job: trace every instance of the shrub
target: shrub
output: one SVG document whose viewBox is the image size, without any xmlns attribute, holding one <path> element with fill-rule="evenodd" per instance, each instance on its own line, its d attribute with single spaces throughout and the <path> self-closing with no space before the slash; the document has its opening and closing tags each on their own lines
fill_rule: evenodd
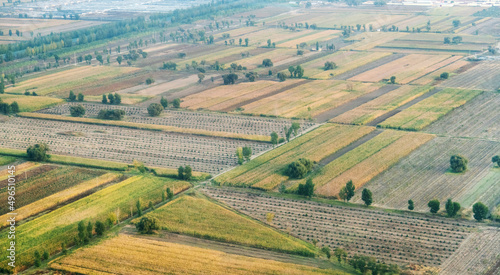
<svg viewBox="0 0 500 275">
<path fill-rule="evenodd" d="M 177 98 L 173 100 L 172 104 L 174 108 L 180 108 L 181 100 L 178 98 Z"/>
<path fill-rule="evenodd" d="M 153 78 L 147 78 L 146 80 L 146 84 L 149 85 L 153 84 L 155 81 Z"/>
<path fill-rule="evenodd" d="M 105 231 L 105 227 L 104 223 L 100 222 L 102 221 L 97 221 L 95 224 L 95 231 L 97 235 L 97 236 L 101 236 L 103 235 Z"/>
<path fill-rule="evenodd" d="M 273 66 L 273 62 L 269 59 L 265 59 L 262 61 L 262 65 L 265 67 L 271 67 Z"/>
<path fill-rule="evenodd" d="M 308 197 L 312 197 L 312 196 L 314 192 L 314 186 L 313 182 L 311 178 L 308 178 L 305 184 L 299 184 L 297 192 L 300 196 L 301 195 Z"/>
<path fill-rule="evenodd" d="M 70 91 L 69 94 L 68 100 L 71 101 L 76 101 L 76 95 L 72 92 L 74 91 Z"/>
<path fill-rule="evenodd" d="M 155 117 L 159 116 L 162 112 L 164 108 L 163 106 L 157 103 L 153 103 L 149 105 L 147 109 L 150 116 Z"/>
<path fill-rule="evenodd" d="M 437 213 L 439 211 L 440 207 L 440 202 L 436 199 L 434 199 L 430 201 L 429 200 L 428 207 L 430 207 L 430 212 L 433 213 Z"/>
<path fill-rule="evenodd" d="M 441 79 L 448 79 L 449 75 L 449 73 L 447 72 L 443 72 L 440 76 Z"/>
<path fill-rule="evenodd" d="M 362 192 L 362 199 L 367 206 L 371 205 L 373 201 L 372 194 L 372 192 L 368 189 L 364 188 Z"/>
<path fill-rule="evenodd" d="M 150 234 L 154 233 L 154 230 L 158 230 L 159 228 L 159 223 L 157 219 L 155 218 L 146 217 L 142 217 L 141 219 L 136 225 L 137 230 L 142 234 Z"/>
<path fill-rule="evenodd" d="M 302 158 L 289 164 L 285 172 L 285 174 L 291 178 L 299 179 L 302 178 L 308 173 L 312 170 L 313 164 L 309 159 Z"/>
<path fill-rule="evenodd" d="M 238 78 L 238 75 L 233 73 L 229 73 L 231 74 L 222 75 L 223 80 L 224 84 L 224 85 L 235 84 L 235 82 Z"/>
<path fill-rule="evenodd" d="M 78 106 L 71 106 L 70 109 L 70 113 L 72 117 L 82 117 L 84 116 L 86 112 L 85 108 L 81 105 L 76 105 Z"/>
<path fill-rule="evenodd" d="M 474 204 L 472 209 L 474 214 L 474 218 L 478 221 L 481 221 L 487 217 L 489 210 L 487 206 L 480 202 L 478 202 Z"/>
<path fill-rule="evenodd" d="M 51 157 L 46 153 L 50 150 L 47 144 L 43 143 L 39 143 L 41 144 L 36 144 L 27 148 L 27 155 L 30 160 L 37 161 L 45 161 Z"/>
<path fill-rule="evenodd" d="M 414 202 L 412 200 L 408 200 L 408 209 L 410 210 L 414 210 Z"/>
<path fill-rule="evenodd" d="M 277 79 L 278 78 L 280 82 L 282 82 L 286 80 L 287 76 L 285 73 L 281 72 L 280 71 L 277 75 Z"/>
<path fill-rule="evenodd" d="M 84 95 L 81 93 L 79 93 L 78 96 L 78 101 L 83 102 L 84 100 Z"/>
<path fill-rule="evenodd" d="M 167 108 L 168 106 L 168 100 L 163 97 L 161 97 L 160 104 L 164 107 L 162 108 Z"/>
<path fill-rule="evenodd" d="M 445 205 L 445 207 L 448 217 L 453 217 L 457 214 L 461 207 L 461 206 L 458 202 L 454 202 L 450 199 L 448 199 Z"/>
<path fill-rule="evenodd" d="M 468 161 L 464 156 L 460 155 L 452 155 L 450 159 L 450 167 L 452 171 L 456 173 L 460 173 L 466 170 L 467 168 Z"/>
<path fill-rule="evenodd" d="M 327 70 L 331 70 L 337 68 L 337 66 L 334 62 L 328 61 L 326 62 L 325 63 L 324 68 L 325 72 Z"/>
<path fill-rule="evenodd" d="M 492 162 L 498 164 L 496 165 L 500 167 L 500 156 L 498 155 L 497 155 L 492 158 Z"/>
<path fill-rule="evenodd" d="M 112 120 L 122 120 L 125 114 L 125 111 L 118 109 L 114 109 L 112 110 L 100 110 L 99 114 L 98 112 L 98 117 L 99 119 Z"/>
</svg>

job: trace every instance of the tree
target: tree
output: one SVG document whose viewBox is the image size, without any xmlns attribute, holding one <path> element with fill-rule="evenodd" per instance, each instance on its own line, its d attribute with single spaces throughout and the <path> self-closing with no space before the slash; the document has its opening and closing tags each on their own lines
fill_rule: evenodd
<svg viewBox="0 0 500 275">
<path fill-rule="evenodd" d="M 314 192 L 314 186 L 313 182 L 311 178 L 308 178 L 305 184 L 299 184 L 298 189 L 298 194 L 301 195 L 311 198 Z"/>
<path fill-rule="evenodd" d="M 86 227 L 87 232 L 87 236 L 90 238 L 92 237 L 93 233 L 93 224 L 89 221 L 87 225 L 87 229 Z"/>
<path fill-rule="evenodd" d="M 279 137 L 277 133 L 273 131 L 271 134 L 271 142 L 274 146 L 278 144 L 278 141 Z"/>
<path fill-rule="evenodd" d="M 96 221 L 95 226 L 95 231 L 97 236 L 101 236 L 103 235 L 105 231 L 105 227 L 104 223 L 100 221 Z"/>
<path fill-rule="evenodd" d="M 489 210 L 487 206 L 480 202 L 478 202 L 474 204 L 472 209 L 474 214 L 474 218 L 478 221 L 481 221 L 486 218 L 489 212 Z"/>
<path fill-rule="evenodd" d="M 166 99 L 162 96 L 160 102 L 160 104 L 164 107 L 162 108 L 167 108 L 168 106 L 168 100 Z"/>
<path fill-rule="evenodd" d="M 34 264 L 36 267 L 40 267 L 41 263 L 41 258 L 40 254 L 38 250 L 37 249 L 34 253 L 34 256 L 35 260 Z"/>
<path fill-rule="evenodd" d="M 69 94 L 68 100 L 71 101 L 76 101 L 76 95 L 72 92 L 74 91 L 70 91 Z"/>
<path fill-rule="evenodd" d="M 445 207 L 448 217 L 453 217 L 457 214 L 461 207 L 459 203 L 458 202 L 454 202 L 450 199 L 448 199 L 445 205 Z"/>
<path fill-rule="evenodd" d="M 460 36 L 456 36 L 452 38 L 452 43 L 454 44 L 458 44 L 462 42 L 462 37 Z"/>
<path fill-rule="evenodd" d="M 102 55 L 100 55 L 100 54 L 96 56 L 96 60 L 98 60 L 101 64 L 102 65 L 104 61 Z"/>
<path fill-rule="evenodd" d="M 120 66 L 123 60 L 123 57 L 121 55 L 117 57 L 116 60 L 117 61 Z"/>
<path fill-rule="evenodd" d="M 198 83 L 201 83 L 205 77 L 206 76 L 202 73 L 199 73 L 198 76 Z"/>
<path fill-rule="evenodd" d="M 246 78 L 251 82 L 254 82 L 258 77 L 258 73 L 254 72 L 247 72 L 249 73 L 245 74 Z"/>
<path fill-rule="evenodd" d="M 272 222 L 275 216 L 275 213 L 266 213 L 266 222 L 267 220 L 268 224 L 272 224 Z"/>
<path fill-rule="evenodd" d="M 365 205 L 370 206 L 372 203 L 373 202 L 372 193 L 370 190 L 365 188 L 362 192 L 362 200 L 364 201 Z"/>
<path fill-rule="evenodd" d="M 138 212 L 138 216 L 142 216 L 142 208 L 140 198 L 138 201 L 137 199 L 136 206 Z"/>
<path fill-rule="evenodd" d="M 10 111 L 13 113 L 18 113 L 20 111 L 18 103 L 15 101 L 11 103 L 10 106 Z"/>
<path fill-rule="evenodd" d="M 72 117 L 82 117 L 84 116 L 86 112 L 85 108 L 81 105 L 77 105 L 75 106 L 70 106 L 70 113 Z"/>
<path fill-rule="evenodd" d="M 245 46 L 248 47 L 249 45 L 249 38 L 245 38 Z"/>
<path fill-rule="evenodd" d="M 467 168 L 468 161 L 464 156 L 460 155 L 452 155 L 450 159 L 450 167 L 453 172 L 458 173 L 464 172 Z"/>
<path fill-rule="evenodd" d="M 102 101 L 100 101 L 104 104 L 107 104 L 108 102 L 107 98 L 105 94 L 103 94 L 102 97 Z"/>
<path fill-rule="evenodd" d="M 277 75 L 277 79 L 278 78 L 280 82 L 282 82 L 286 80 L 287 76 L 285 73 L 281 72 L 280 71 Z"/>
<path fill-rule="evenodd" d="M 396 80 L 396 77 L 395 76 L 391 76 L 390 79 L 391 84 L 395 84 Z"/>
<path fill-rule="evenodd" d="M 117 105 L 121 104 L 121 98 L 120 94 L 115 93 L 114 96 L 114 104 Z"/>
<path fill-rule="evenodd" d="M 330 61 L 326 61 L 328 62 L 325 62 L 324 68 L 325 72 L 327 70 L 332 70 L 336 68 L 337 68 L 337 67 L 336 63 Z"/>
<path fill-rule="evenodd" d="M 5 114 L 3 115 L 7 115 L 11 112 L 11 108 L 9 104 L 4 102 L 0 102 L 0 113 Z"/>
<path fill-rule="evenodd" d="M 498 155 L 497 155 L 492 158 L 492 162 L 498 164 L 496 165 L 500 167 L 500 156 Z"/>
<path fill-rule="evenodd" d="M 147 109 L 149 115 L 153 117 L 156 117 L 160 115 L 164 109 L 164 108 L 161 104 L 155 103 L 153 103 L 149 105 Z"/>
<path fill-rule="evenodd" d="M 159 229 L 159 222 L 156 218 L 146 217 L 142 217 L 140 221 L 136 224 L 136 229 L 142 234 L 150 234 L 154 233 L 154 231 Z"/>
<path fill-rule="evenodd" d="M 343 200 L 345 202 L 347 200 L 347 196 L 348 192 L 346 187 L 345 186 L 341 188 L 339 192 L 339 199 Z"/>
<path fill-rule="evenodd" d="M 116 109 L 112 110 L 100 110 L 98 114 L 98 118 L 100 119 L 111 120 L 122 120 L 125 114 L 125 111 L 119 109 Z"/>
<path fill-rule="evenodd" d="M 185 167 L 181 166 L 178 168 L 178 178 L 182 180 L 183 178 L 184 180 L 184 168 Z"/>
<path fill-rule="evenodd" d="M 271 59 L 265 59 L 262 61 L 262 65 L 265 67 L 272 67 L 273 65 L 273 61 L 272 63 Z"/>
<path fill-rule="evenodd" d="M 409 200 L 408 201 L 408 209 L 410 210 L 414 210 L 414 203 L 411 199 Z"/>
<path fill-rule="evenodd" d="M 174 197 L 174 195 L 173 191 L 169 188 L 167 188 L 166 191 L 167 195 L 167 199 L 170 200 Z"/>
<path fill-rule="evenodd" d="M 84 95 L 81 93 L 79 93 L 78 96 L 78 101 L 83 102 L 84 100 Z"/>
<path fill-rule="evenodd" d="M 115 100 L 114 96 L 111 92 L 109 95 L 108 93 L 108 99 L 110 104 L 114 104 Z"/>
<path fill-rule="evenodd" d="M 334 254 L 336 257 L 339 263 L 342 263 L 342 260 L 346 261 L 347 255 L 346 251 L 341 248 L 336 248 L 334 252 Z"/>
<path fill-rule="evenodd" d="M 449 75 L 449 73 L 447 72 L 443 72 L 440 76 L 441 79 L 448 79 Z"/>
<path fill-rule="evenodd" d="M 181 100 L 178 98 L 177 98 L 173 100 L 172 104 L 174 108 L 180 108 Z"/>
<path fill-rule="evenodd" d="M 303 158 L 301 158 L 289 164 L 285 172 L 285 174 L 291 178 L 299 179 L 302 178 L 308 173 L 312 170 L 313 164 L 309 159 Z"/>
<path fill-rule="evenodd" d="M 461 22 L 459 21 L 461 20 L 453 20 L 452 23 L 455 28 L 459 27 Z"/>
<path fill-rule="evenodd" d="M 3 77 L 1 75 L 0 78 L 0 94 L 4 94 L 5 92 L 5 81 Z"/>
<path fill-rule="evenodd" d="M 150 85 L 154 83 L 156 81 L 152 78 L 147 78 L 145 82 L 147 85 Z"/>
<path fill-rule="evenodd" d="M 49 254 L 47 250 L 44 250 L 42 257 L 43 260 L 48 260 L 50 255 Z"/>
<path fill-rule="evenodd" d="M 346 184 L 346 200 L 348 201 L 354 196 L 355 192 L 355 186 L 352 181 L 353 180 L 349 180 Z"/>
<path fill-rule="evenodd" d="M 35 161 L 45 161 L 51 157 L 46 153 L 50 150 L 47 144 L 43 143 L 39 143 L 34 145 L 27 148 L 27 155 L 28 159 Z"/>
<path fill-rule="evenodd" d="M 222 75 L 223 80 L 224 84 L 224 85 L 235 84 L 235 82 L 238 78 L 238 75 L 234 73 L 229 73 L 231 74 Z"/>
<path fill-rule="evenodd" d="M 428 202 L 428 207 L 430 208 L 430 212 L 433 213 L 437 213 L 439 211 L 440 207 L 440 202 L 436 199 L 434 199 Z"/>
<path fill-rule="evenodd" d="M 192 177 L 192 168 L 189 166 L 185 166 L 184 171 L 184 179 L 186 180 L 190 180 Z"/>
<path fill-rule="evenodd" d="M 85 225 L 83 221 L 80 221 L 78 224 L 78 239 L 80 243 L 84 243 L 87 238 L 87 235 Z"/>
<path fill-rule="evenodd" d="M 292 122 L 291 128 L 290 128 L 293 132 L 295 137 L 296 135 L 297 137 L 298 131 L 300 128 L 300 124 L 297 122 Z"/>
<path fill-rule="evenodd" d="M 248 161 L 249 161 L 252 154 L 252 150 L 251 147 L 248 147 L 246 146 L 242 148 L 242 153 L 244 158 Z"/>
<path fill-rule="evenodd" d="M 448 37 L 444 37 L 444 44 L 450 44 L 451 43 L 451 39 Z"/>
</svg>

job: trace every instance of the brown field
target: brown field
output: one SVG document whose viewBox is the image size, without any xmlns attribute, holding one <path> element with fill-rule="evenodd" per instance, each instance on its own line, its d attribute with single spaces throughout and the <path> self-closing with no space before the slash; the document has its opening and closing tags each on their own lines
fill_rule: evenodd
<svg viewBox="0 0 500 275">
<path fill-rule="evenodd" d="M 279 116 L 291 118 L 295 117 L 302 118 L 310 118 L 341 105 L 367 93 L 371 92 L 379 88 L 380 84 L 333 80 L 315 80 L 272 96 L 251 103 L 243 106 L 243 113 L 257 115 L 262 114 Z"/>
<path fill-rule="evenodd" d="M 358 81 L 377 82 L 384 79 L 388 79 L 392 76 L 396 76 L 396 82 L 399 83 L 406 84 L 418 78 L 428 74 L 462 58 L 461 56 L 439 55 L 411 54 L 401 58 L 350 78 L 350 80 Z"/>
</svg>

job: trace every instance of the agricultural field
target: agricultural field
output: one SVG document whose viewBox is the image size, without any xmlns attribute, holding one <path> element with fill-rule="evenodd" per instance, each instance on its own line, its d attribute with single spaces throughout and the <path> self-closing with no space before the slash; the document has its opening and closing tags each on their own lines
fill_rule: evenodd
<svg viewBox="0 0 500 275">
<path fill-rule="evenodd" d="M 29 146 L 41 142 L 47 143 L 52 153 L 56 154 L 110 161 L 130 163 L 134 160 L 142 161 L 146 166 L 173 168 L 188 165 L 195 171 L 217 174 L 237 164 L 236 148 L 248 146 L 252 148 L 254 154 L 258 154 L 271 148 L 271 143 L 231 139 L 209 136 L 203 136 L 175 133 L 166 133 L 157 131 L 128 129 L 124 127 L 96 125 L 16 117 L 7 119 L 4 123 L 0 124 L 1 132 L 0 147 L 24 150 Z"/>
<path fill-rule="evenodd" d="M 53 254 L 61 251 L 61 245 L 63 241 L 68 246 L 72 245 L 77 234 L 77 223 L 81 221 L 104 221 L 109 214 L 115 212 L 120 222 L 130 216 L 131 211 L 136 212 L 135 206 L 138 199 L 142 200 L 144 210 L 148 202 L 158 203 L 162 200 L 161 193 L 168 186 L 175 194 L 188 188 L 190 184 L 185 182 L 147 176 L 135 176 L 96 192 L 91 195 L 57 209 L 36 219 L 17 226 L 16 231 L 17 246 L 16 253 L 17 258 L 16 267 L 17 272 L 33 264 L 35 250 L 47 252 Z M 3 247 L 7 247 L 8 239 L 8 231 L 4 230 L 0 232 L 0 242 Z M 7 250 L 0 252 L 2 259 L 6 259 Z M 6 266 L 7 260 L 3 260 L 1 265 Z"/>
<path fill-rule="evenodd" d="M 272 190 L 282 182 L 287 181 L 288 177 L 283 174 L 288 164 L 295 161 L 300 158 L 307 158 L 314 162 L 318 162 L 374 130 L 373 127 L 346 126 L 331 124 L 326 124 L 311 132 L 297 138 L 265 154 L 256 158 L 251 161 L 213 179 L 221 185 L 240 186 L 252 186 L 250 187 L 266 190 Z"/>
<path fill-rule="evenodd" d="M 417 262 L 424 266 L 438 267 L 459 249 L 462 242 L 470 235 L 470 231 L 474 230 L 474 226 L 465 222 L 458 222 L 454 220 L 444 220 L 422 216 L 383 212 L 383 211 L 364 208 L 357 208 L 300 200 L 272 197 L 263 193 L 250 193 L 232 188 L 222 188 L 206 187 L 202 190 L 211 197 L 217 199 L 243 213 L 262 221 L 266 221 L 267 213 L 275 214 L 272 225 L 302 239 L 308 241 L 316 240 L 319 246 L 342 247 L 348 252 L 351 258 L 353 254 L 370 255 L 376 255 L 378 260 L 402 265 Z"/>
<path fill-rule="evenodd" d="M 379 174 L 388 169 L 404 157 L 420 146 L 433 139 L 433 135 L 414 133 L 408 133 L 396 131 L 384 131 L 371 139 L 341 156 L 315 171 L 311 176 L 316 189 L 316 194 L 328 197 L 337 197 L 340 190 L 351 179 L 357 189 L 361 189 L 366 183 Z M 290 189 L 296 189 L 299 182 L 303 182 L 306 180 L 301 180 L 293 185 Z"/>
<path fill-rule="evenodd" d="M 379 124 L 380 127 L 387 128 L 410 130 L 413 131 L 420 130 L 432 123 L 456 108 L 463 105 L 481 93 L 481 91 L 473 90 L 467 90 L 450 88 L 446 88 L 433 95 L 391 117 Z"/>
<path fill-rule="evenodd" d="M 441 86 L 446 87 L 458 88 L 467 89 L 474 89 L 490 91 L 496 91 L 500 88 L 500 84 L 498 80 L 500 76 L 500 61 L 480 61 L 477 65 L 466 71 L 460 74 L 460 77 L 455 77 L 441 83 Z"/>
<path fill-rule="evenodd" d="M 36 19 L 14 18 L 4 18 L 0 20 L 0 30 L 4 32 L 4 37 L 0 36 L 0 41 L 9 39 L 16 36 L 16 30 L 22 32 L 20 40 L 27 40 L 40 35 L 47 35 L 52 32 L 56 33 L 76 30 L 106 23 L 102 21 L 92 21 L 70 20 L 48 19 Z M 9 30 L 12 30 L 13 34 L 12 36 L 8 36 Z"/>
<path fill-rule="evenodd" d="M 409 35 L 405 33 L 391 32 L 364 32 L 351 37 L 350 37 L 353 41 L 357 41 L 353 44 L 343 48 L 343 49 L 347 50 L 351 50 L 364 51 L 372 49 L 377 46 L 394 40 L 395 39 L 404 37 Z"/>
<path fill-rule="evenodd" d="M 14 101 L 18 103 L 19 107 L 19 111 L 24 112 L 31 112 L 47 108 L 54 106 L 63 102 L 63 100 L 58 98 L 50 97 L 37 96 L 37 97 L 21 95 L 2 94 L 0 97 L 1 101 L 10 104 L 12 104 Z"/>
<path fill-rule="evenodd" d="M 364 125 L 381 116 L 419 97 L 432 90 L 432 88 L 427 86 L 421 86 L 423 87 L 415 86 L 405 85 L 379 97 L 372 100 L 338 116 L 330 120 L 332 122 L 347 124 Z"/>
<path fill-rule="evenodd" d="M 373 69 L 350 78 L 350 80 L 357 81 L 372 82 L 376 82 L 391 78 L 392 76 L 396 76 L 396 83 L 407 84 L 414 80 L 419 78 L 454 62 L 462 58 L 461 56 L 439 55 L 411 54 Z"/>
<path fill-rule="evenodd" d="M 16 193 L 17 197 L 16 202 L 16 207 L 22 207 L 30 204 L 38 200 L 69 188 L 102 175 L 102 171 L 68 167 L 60 167 L 53 165 L 42 165 L 27 171 L 19 175 L 16 184 Z M 0 202 L 7 206 L 8 198 L 8 193 L 7 186 L 8 180 L 6 179 L 0 181 Z M 4 206 L 0 211 L 0 216 L 10 211 Z"/>
<path fill-rule="evenodd" d="M 291 118 L 312 118 L 318 115 L 380 88 L 382 85 L 378 83 L 366 83 L 336 80 L 316 80 L 314 81 L 309 81 L 301 85 L 276 94 L 242 106 L 242 113 L 256 115 L 264 114 L 269 115 Z"/>
<path fill-rule="evenodd" d="M 16 161 L 17 159 L 17 158 L 9 156 L 0 156 L 0 166 L 4 166 L 12 163 Z M 2 174 L 0 172 L 0 178 Z"/>
<path fill-rule="evenodd" d="M 172 243 L 166 241 L 119 235 L 119 236 L 105 241 L 95 246 L 79 250 L 71 255 L 51 262 L 50 267 L 54 269 L 81 274 L 107 274 L 111 273 L 134 274 L 162 274 L 166 273 L 179 274 L 197 274 L 204 273 L 213 274 L 217 273 L 230 274 L 277 274 L 281 273 L 288 274 L 327 274 L 338 275 L 346 273 L 300 265 L 231 254 L 215 250 Z"/>
<path fill-rule="evenodd" d="M 475 139 L 469 139 L 446 137 L 437 137 L 416 150 L 398 163 L 365 185 L 365 187 L 372 191 L 375 205 L 389 208 L 406 209 L 410 199 L 414 201 L 416 211 L 428 211 L 427 202 L 435 198 L 441 201 L 443 206 L 448 197 L 459 202 L 463 208 L 468 209 L 477 201 L 481 201 L 492 209 L 499 204 L 500 192 L 498 188 L 498 179 L 500 172 L 498 168 L 494 168 L 491 158 L 500 151 L 500 146 L 498 142 Z M 457 174 L 450 171 L 450 157 L 454 154 L 460 154 L 468 158 L 468 167 L 466 172 Z M 362 202 L 358 193 L 354 198 L 354 202 Z"/>
<path fill-rule="evenodd" d="M 203 197 L 194 195 L 185 195 L 174 200 L 146 215 L 146 216 L 157 218 L 161 228 L 170 232 L 177 233 L 214 240 L 281 252 L 312 257 L 317 253 L 316 248 L 310 244 L 285 235 L 255 221 L 249 219 L 238 214 Z"/>
<path fill-rule="evenodd" d="M 216 132 L 222 132 L 254 136 L 268 136 L 274 131 L 281 134 L 284 127 L 290 125 L 292 121 L 285 119 L 275 119 L 221 114 L 215 113 L 183 111 L 170 109 L 164 110 L 161 116 L 157 117 L 150 117 L 147 111 L 147 108 L 135 106 L 113 106 L 98 104 L 76 103 L 69 103 L 43 110 L 38 113 L 62 116 L 70 116 L 69 106 L 82 105 L 86 110 L 85 118 L 96 118 L 100 110 L 107 109 L 120 109 L 125 111 L 126 116 L 125 120 L 129 122 L 153 125 L 171 126 L 186 129 L 195 129 Z M 306 121 L 297 121 L 301 126 L 301 132 L 315 125 L 314 123 Z"/>
<path fill-rule="evenodd" d="M 339 51 L 334 53 L 314 60 L 301 65 L 305 70 L 304 76 L 313 79 L 328 79 L 335 75 L 339 75 L 377 60 L 383 57 L 391 55 L 390 53 L 378 52 L 371 52 L 363 51 L 359 52 L 355 51 Z M 334 62 L 337 66 L 335 69 L 329 70 L 324 70 L 324 66 L 326 61 Z"/>
<path fill-rule="evenodd" d="M 112 89 L 108 85 L 117 84 L 117 86 L 126 85 L 128 81 L 123 81 L 124 78 L 131 78 L 137 72 L 138 68 L 126 67 L 96 66 L 83 66 L 65 70 L 59 72 L 30 79 L 20 82 L 13 87 L 6 88 L 6 93 L 13 94 L 23 94 L 27 91 L 31 92 L 35 92 L 39 95 L 58 95 L 66 98 L 71 89 L 75 94 L 82 93 L 85 95 L 97 95 L 118 90 L 120 88 Z"/>
<path fill-rule="evenodd" d="M 500 119 L 500 115 L 497 111 L 500 107 L 500 97 L 497 93 L 489 92 L 484 92 L 465 104 L 455 109 L 437 121 L 428 126 L 425 130 L 427 132 L 443 135 L 461 137 L 479 138 L 491 140 L 500 141 L 500 129 L 498 122 Z"/>
</svg>

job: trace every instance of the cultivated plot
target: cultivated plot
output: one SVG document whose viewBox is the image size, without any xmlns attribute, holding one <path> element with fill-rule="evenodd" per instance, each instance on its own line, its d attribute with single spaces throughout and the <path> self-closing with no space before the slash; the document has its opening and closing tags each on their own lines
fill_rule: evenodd
<svg viewBox="0 0 500 275">
<path fill-rule="evenodd" d="M 446 87 L 450 87 L 468 89 L 474 89 L 492 91 L 497 91 L 500 87 L 500 83 L 498 80 L 500 77 L 500 61 L 480 61 L 479 64 L 468 70 L 460 75 L 460 77 L 455 77 L 448 80 L 442 83 L 441 86 Z"/>
</svg>

